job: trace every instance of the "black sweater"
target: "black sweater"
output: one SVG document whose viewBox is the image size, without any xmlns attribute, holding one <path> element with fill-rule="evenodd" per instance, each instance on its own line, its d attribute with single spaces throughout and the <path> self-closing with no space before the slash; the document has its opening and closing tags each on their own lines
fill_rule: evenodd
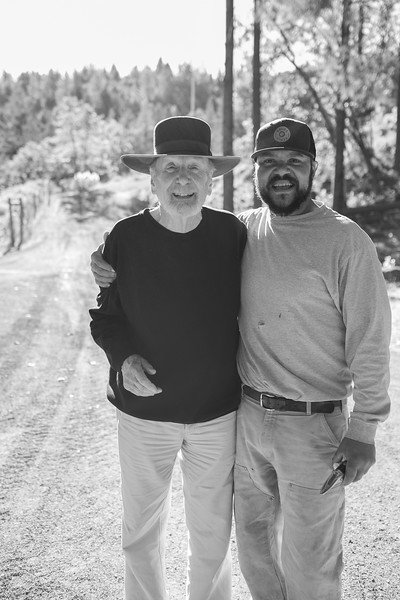
<svg viewBox="0 0 400 600">
<path fill-rule="evenodd" d="M 117 279 L 109 288 L 101 289 L 98 299 L 98 308 L 90 310 L 92 337 L 105 352 L 111 365 L 107 398 L 123 412 L 145 419 L 183 423 L 192 423 L 210 420 L 236 410 L 240 400 L 240 384 L 236 369 L 236 354 L 238 338 L 237 318 L 240 298 L 240 266 L 246 240 L 246 228 L 233 214 L 203 207 L 201 223 L 193 230 L 184 234 L 170 231 L 155 221 L 148 210 L 122 220 L 115 225 L 106 242 L 104 256 L 117 272 Z M 137 396 L 124 389 L 121 371 L 122 362 L 133 353 L 146 358 L 157 371 L 155 375 L 146 375 L 163 391 L 151 397 Z"/>
</svg>

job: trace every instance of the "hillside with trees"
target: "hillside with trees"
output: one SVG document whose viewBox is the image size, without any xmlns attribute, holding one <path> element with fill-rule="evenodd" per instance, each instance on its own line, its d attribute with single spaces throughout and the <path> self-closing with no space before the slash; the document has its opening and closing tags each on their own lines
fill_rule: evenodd
<svg viewBox="0 0 400 600">
<path fill-rule="evenodd" d="M 235 15 L 235 3 L 227 0 L 225 73 L 214 77 L 183 62 L 175 73 L 161 58 L 155 69 L 133 67 L 129 75 L 121 76 L 114 65 L 109 71 L 88 66 L 71 74 L 52 71 L 45 75 L 22 73 L 16 79 L 4 71 L 0 79 L 0 190 L 36 179 L 48 180 L 66 190 L 77 174 L 88 173 L 105 183 L 128 171 L 118 161 L 122 152 L 151 152 L 153 126 L 159 120 L 173 115 L 190 114 L 206 119 L 213 129 L 213 153 L 233 152 L 247 158 L 250 154 L 258 125 L 279 116 L 291 116 L 308 122 L 315 133 L 319 166 L 315 183 L 315 195 L 343 213 L 381 204 L 371 221 L 380 220 L 384 206 L 390 210 L 400 205 L 400 84 L 400 6 L 396 0 L 296 0 L 290 3 L 253 1 L 253 22 L 240 24 Z M 216 189 L 224 206 L 232 211 L 257 202 L 252 192 L 251 163 L 247 161 L 233 173 L 235 178 L 225 177 L 224 190 Z"/>
</svg>

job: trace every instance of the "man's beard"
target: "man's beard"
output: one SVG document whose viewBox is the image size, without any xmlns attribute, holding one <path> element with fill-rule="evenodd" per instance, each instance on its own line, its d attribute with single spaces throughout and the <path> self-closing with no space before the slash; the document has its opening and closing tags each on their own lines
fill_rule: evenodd
<svg viewBox="0 0 400 600">
<path fill-rule="evenodd" d="M 290 215 L 301 207 L 303 203 L 307 201 L 311 193 L 313 178 L 313 174 L 310 172 L 308 185 L 306 191 L 300 191 L 299 187 L 299 183 L 296 178 L 289 176 L 282 177 L 278 176 L 274 176 L 262 190 L 259 186 L 256 175 L 254 177 L 254 183 L 257 196 L 262 201 L 270 208 L 271 212 L 279 216 L 286 216 Z M 268 189 L 273 184 L 280 180 L 287 180 L 295 186 L 296 193 L 291 203 L 286 206 L 282 206 L 275 203 Z"/>
</svg>

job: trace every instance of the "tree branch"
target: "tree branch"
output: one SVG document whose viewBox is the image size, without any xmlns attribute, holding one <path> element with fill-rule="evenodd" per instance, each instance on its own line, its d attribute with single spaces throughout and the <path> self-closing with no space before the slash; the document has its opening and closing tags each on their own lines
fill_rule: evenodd
<svg viewBox="0 0 400 600">
<path fill-rule="evenodd" d="M 275 21 L 275 24 L 284 41 L 287 51 L 286 53 L 283 49 L 282 53 L 295 68 L 306 84 L 314 99 L 324 121 L 330 138 L 331 143 L 335 146 L 336 140 L 336 134 L 335 127 L 330 116 L 324 106 L 321 98 L 312 82 L 309 74 L 299 65 L 297 63 L 295 59 L 294 53 L 291 47 L 288 39 L 285 33 L 279 25 Z"/>
</svg>

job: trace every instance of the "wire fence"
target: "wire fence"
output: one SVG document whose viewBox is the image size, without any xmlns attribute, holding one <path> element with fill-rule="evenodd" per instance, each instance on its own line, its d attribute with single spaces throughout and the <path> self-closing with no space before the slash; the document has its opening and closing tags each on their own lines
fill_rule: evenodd
<svg viewBox="0 0 400 600">
<path fill-rule="evenodd" d="M 45 205 L 49 205 L 51 200 L 50 186 L 43 182 L 34 189 L 26 193 L 17 192 L 13 190 L 8 193 L 6 189 L 2 194 L 2 213 L 0 217 L 0 254 L 4 255 L 13 251 L 19 251 L 23 245 L 29 240 L 32 234 L 34 223 L 40 209 Z"/>
</svg>

